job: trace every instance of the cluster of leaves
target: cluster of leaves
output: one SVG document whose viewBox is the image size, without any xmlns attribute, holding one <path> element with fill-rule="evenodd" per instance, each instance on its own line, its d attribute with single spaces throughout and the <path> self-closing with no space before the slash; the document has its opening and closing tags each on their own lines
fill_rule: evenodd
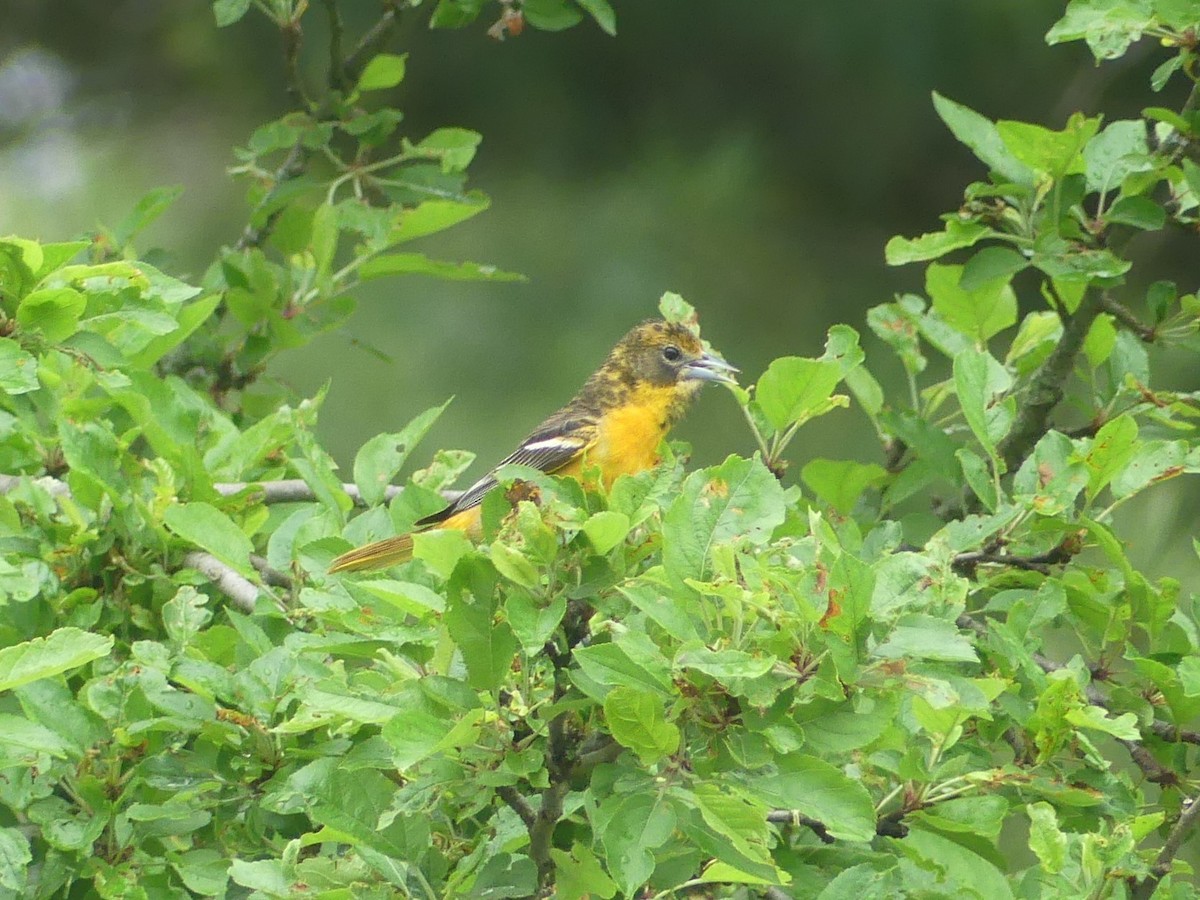
<svg viewBox="0 0 1200 900">
<path fill-rule="evenodd" d="M 486 204 L 461 183 L 478 138 L 450 128 L 391 147 L 397 111 L 364 109 L 360 98 L 399 82 L 405 62 L 377 46 L 405 4 L 386 3 L 382 19 L 345 58 L 336 3 L 329 2 L 331 58 L 324 100 L 291 81 L 301 109 L 255 132 L 237 168 L 255 180 L 249 229 L 194 287 L 135 259 L 129 241 L 170 197 L 160 192 L 93 242 L 0 241 L 0 545 L 0 725 L 0 892 L 13 896 L 502 897 L 666 896 L 691 890 L 719 896 L 1192 897 L 1180 851 L 1198 817 L 1200 603 L 1172 579 L 1150 580 L 1131 565 L 1112 513 L 1132 496 L 1200 467 L 1199 394 L 1158 390 L 1150 368 L 1164 349 L 1197 351 L 1197 297 L 1163 280 L 1130 297 L 1125 235 L 1148 230 L 1196 231 L 1200 126 L 1193 101 L 1125 123 L 1074 116 L 1063 131 L 987 118 L 939 96 L 938 113 L 990 170 L 939 232 L 887 245 L 891 262 L 928 262 L 925 292 L 874 308 L 867 319 L 908 383 L 891 393 L 850 326 L 832 328 L 822 357 L 776 359 L 749 391 L 733 390 L 761 454 L 690 472 L 680 447 L 666 447 L 664 465 L 600 491 L 512 466 L 483 506 L 484 542 L 439 529 L 416 536 L 413 562 L 376 576 L 327 576 L 328 561 L 351 545 L 404 530 L 440 505 L 471 457 L 439 451 L 398 490 L 390 487 L 442 409 L 363 445 L 347 485 L 312 433 L 322 398 L 270 405 L 248 388 L 267 357 L 343 320 L 346 294 L 362 277 L 418 271 L 444 278 L 495 275 L 476 265 L 436 263 L 398 246 L 474 215 Z M 1153 85 L 1195 77 L 1200 2 L 1075 0 L 1049 39 L 1087 39 L 1100 57 L 1114 57 L 1145 33 L 1176 49 Z M 852 402 L 879 432 L 884 461 L 810 460 L 789 487 L 782 455 L 801 425 Z M 306 5 L 266 2 L 293 66 Z M 466 24 L 483 2 L 441 0 L 434 23 Z M 219 21 L 234 22 L 251 4 L 219 0 Z M 692 323 L 688 305 L 669 294 L 663 314 Z M 604 24 L 606 4 L 578 3 Z"/>
</svg>

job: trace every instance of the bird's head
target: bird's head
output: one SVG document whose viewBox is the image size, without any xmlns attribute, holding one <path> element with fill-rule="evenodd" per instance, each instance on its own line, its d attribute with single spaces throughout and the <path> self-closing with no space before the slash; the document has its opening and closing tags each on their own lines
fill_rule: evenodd
<svg viewBox="0 0 1200 900">
<path fill-rule="evenodd" d="M 693 332 L 683 325 L 662 320 L 648 320 L 636 326 L 622 338 L 611 354 L 609 363 L 617 365 L 628 378 L 662 387 L 677 386 L 691 393 L 707 382 L 736 383 L 734 376 L 739 370 L 713 354 L 705 352 L 699 339 Z"/>
</svg>

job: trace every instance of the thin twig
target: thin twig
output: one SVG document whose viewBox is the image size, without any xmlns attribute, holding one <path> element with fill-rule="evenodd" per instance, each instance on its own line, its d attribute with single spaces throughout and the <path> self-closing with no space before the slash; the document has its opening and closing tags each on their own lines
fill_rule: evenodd
<svg viewBox="0 0 1200 900">
<path fill-rule="evenodd" d="M 292 579 L 286 575 L 273 568 L 265 558 L 253 553 L 250 557 L 250 562 L 262 578 L 265 584 L 275 587 L 279 587 L 290 590 L 294 587 Z"/>
<path fill-rule="evenodd" d="M 274 204 L 282 186 L 293 179 L 299 177 L 306 169 L 307 155 L 302 143 L 297 142 L 291 149 L 281 165 L 272 175 L 270 187 L 251 213 L 250 219 L 234 246 L 235 251 L 241 251 L 260 246 L 269 236 L 273 229 L 279 214 L 279 210 L 269 213 L 261 227 L 254 227 L 253 222 L 260 212 L 267 209 Z"/>
<path fill-rule="evenodd" d="M 223 496 L 233 496 L 246 491 L 251 491 L 258 495 L 258 500 L 266 505 L 293 502 L 311 502 L 317 499 L 315 492 L 307 483 L 300 479 L 283 479 L 274 481 L 252 482 L 214 483 L 213 488 Z M 366 505 L 356 484 L 343 483 L 340 488 L 358 505 Z M 390 501 L 403 490 L 402 486 L 390 485 L 385 488 L 384 499 Z"/>
<path fill-rule="evenodd" d="M 380 48 L 389 40 L 398 24 L 400 13 L 404 5 L 403 0 L 385 0 L 383 14 L 364 35 L 342 65 L 343 74 L 347 82 L 356 82 L 363 69 Z"/>
<path fill-rule="evenodd" d="M 214 490 L 222 496 L 234 496 L 246 491 L 256 492 L 258 501 L 266 505 L 293 502 L 312 502 L 318 500 L 315 492 L 302 479 L 283 479 L 274 481 L 252 482 L 218 482 L 213 484 Z M 69 487 L 64 481 L 47 476 L 21 476 L 0 474 L 0 495 L 11 493 L 27 480 L 42 488 L 55 497 L 68 497 L 72 494 Z M 358 506 L 366 505 L 356 484 L 344 482 L 340 487 Z M 403 490 L 403 486 L 389 485 L 384 490 L 384 501 L 391 501 Z M 442 496 L 450 503 L 462 494 L 458 491 L 443 491 Z"/>
<path fill-rule="evenodd" d="M 1107 293 L 1103 293 L 1099 299 L 1104 312 L 1110 313 L 1121 324 L 1136 335 L 1144 342 L 1153 343 L 1157 336 L 1156 329 L 1144 323 L 1127 307 Z"/>
<path fill-rule="evenodd" d="M 1001 442 L 997 449 L 1009 472 L 1016 471 L 1037 442 L 1047 432 L 1050 415 L 1064 397 L 1066 384 L 1072 373 L 1076 358 L 1093 323 L 1101 310 L 1101 301 L 1095 291 L 1087 291 L 1075 312 L 1065 319 L 1062 336 L 1052 352 L 1040 368 L 1018 403 L 1016 418 L 1008 434 Z"/>
<path fill-rule="evenodd" d="M 342 43 L 344 28 L 337 0 L 322 0 L 329 22 L 329 59 L 328 82 L 331 88 L 336 91 L 342 91 L 346 84 L 345 72 L 343 68 Z"/>
<path fill-rule="evenodd" d="M 836 839 L 830 835 L 825 824 L 820 821 L 793 810 L 773 810 L 767 814 L 767 821 L 772 823 L 800 825 L 809 828 L 819 838 L 821 842 L 827 844 L 834 843 Z"/>
<path fill-rule="evenodd" d="M 1200 796 L 1185 800 L 1182 813 L 1172 828 L 1151 869 L 1151 873 L 1145 878 L 1133 884 L 1131 893 L 1134 900 L 1148 900 L 1154 893 L 1160 881 L 1169 873 L 1174 859 L 1180 850 L 1190 831 L 1200 820 Z"/>
<path fill-rule="evenodd" d="M 532 831 L 536 823 L 537 815 L 527 801 L 514 787 L 506 785 L 497 788 L 496 793 L 518 816 L 525 825 L 528 830 Z"/>
<path fill-rule="evenodd" d="M 254 612 L 261 589 L 233 569 L 210 554 L 202 551 L 193 551 L 184 556 L 184 564 L 188 567 L 197 569 L 208 579 L 243 612 L 248 613 Z"/>
</svg>

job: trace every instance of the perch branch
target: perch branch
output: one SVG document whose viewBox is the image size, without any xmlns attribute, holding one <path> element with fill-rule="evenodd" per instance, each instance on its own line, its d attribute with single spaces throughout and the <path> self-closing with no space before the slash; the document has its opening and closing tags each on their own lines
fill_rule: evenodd
<svg viewBox="0 0 1200 900">
<path fill-rule="evenodd" d="M 184 559 L 185 566 L 197 569 L 216 586 L 218 590 L 231 600 L 242 612 L 250 613 L 254 611 L 261 589 L 236 571 L 210 554 L 200 551 L 188 552 Z"/>
<path fill-rule="evenodd" d="M 1083 297 L 1078 308 L 1066 318 L 1061 339 L 1038 371 L 1018 404 L 1018 410 L 1013 426 L 997 449 L 1009 472 L 1015 471 L 1047 430 L 1050 416 L 1065 394 L 1065 385 L 1072 372 L 1076 358 L 1092 325 L 1102 308 L 1102 302 L 1094 291 L 1089 291 Z"/>
</svg>

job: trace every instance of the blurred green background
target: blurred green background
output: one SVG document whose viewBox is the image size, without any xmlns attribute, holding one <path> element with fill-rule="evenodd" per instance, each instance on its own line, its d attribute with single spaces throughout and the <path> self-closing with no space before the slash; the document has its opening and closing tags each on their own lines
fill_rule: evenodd
<svg viewBox="0 0 1200 900">
<path fill-rule="evenodd" d="M 859 0 L 853 3 L 718 3 L 701 0 L 617 1 L 619 36 L 611 39 L 590 22 L 558 35 L 533 31 L 500 43 L 487 38 L 488 15 L 466 31 L 429 32 L 428 4 L 408 17 L 398 47 L 409 54 L 407 79 L 398 89 L 405 133 L 416 138 L 443 124 L 469 127 L 485 136 L 470 182 L 492 196 L 493 209 L 420 248 L 435 256 L 491 263 L 529 276 L 522 284 L 447 283 L 413 279 L 372 283 L 348 329 L 282 358 L 271 373 L 302 396 L 330 382 L 321 438 L 346 469 L 360 443 L 454 394 L 457 398 L 434 431 L 429 444 L 473 449 L 479 472 L 566 399 L 630 324 L 652 314 L 663 290 L 677 290 L 700 310 L 705 335 L 752 379 L 777 355 L 819 355 L 828 326 L 845 321 L 865 333 L 864 310 L 922 284 L 922 268 L 888 269 L 881 252 L 888 236 L 933 230 L 983 168 L 945 130 L 929 102 L 934 89 L 995 118 L 1023 118 L 1058 127 L 1074 109 L 1119 118 L 1148 106 L 1148 74 L 1160 60 L 1151 44 L 1140 45 L 1121 61 L 1097 68 L 1083 45 L 1047 47 L 1042 35 L 1062 11 L 1061 2 Z M 207 2 L 8 0 L 0 43 L 0 231 L 60 241 L 122 218 L 136 198 L 156 185 L 183 184 L 186 194 L 140 242 L 166 251 L 176 270 L 198 278 L 218 247 L 235 241 L 247 216 L 242 189 L 224 171 L 254 126 L 287 110 L 278 33 L 258 14 L 218 31 Z M 1193 503 L 1185 492 L 1167 486 L 1128 510 L 1139 521 L 1134 555 L 1154 572 L 1192 570 Z M 705 464 L 753 447 L 731 398 L 712 389 L 678 431 Z M 880 461 L 881 452 L 863 416 L 851 409 L 817 420 L 793 446 L 793 475 L 815 455 Z M 373 20 L 379 7 L 366 1 L 343 4 L 352 29 Z M 887 381 L 895 372 L 876 341 L 865 338 L 876 373 Z M 323 55 L 321 36 L 313 33 L 306 49 L 315 65 Z M 1166 265 L 1172 251 L 1151 246 L 1143 254 Z M 1194 382 L 1191 371 L 1178 369 L 1172 381 Z M 388 361 L 362 349 L 361 341 L 386 353 Z"/>
</svg>

